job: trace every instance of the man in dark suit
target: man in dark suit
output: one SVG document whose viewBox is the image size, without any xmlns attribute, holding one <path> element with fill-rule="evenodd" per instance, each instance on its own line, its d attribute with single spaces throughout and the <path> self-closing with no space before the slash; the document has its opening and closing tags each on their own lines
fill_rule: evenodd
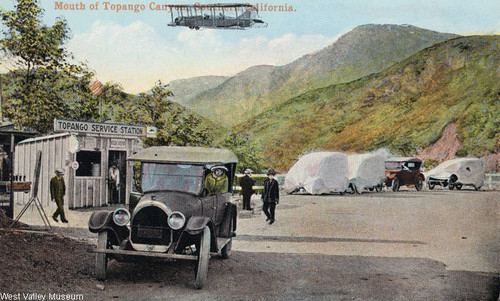
<svg viewBox="0 0 500 301">
<path fill-rule="evenodd" d="M 263 210 L 267 217 L 266 221 L 269 221 L 269 224 L 273 224 L 275 220 L 275 208 L 279 201 L 279 184 L 275 178 L 276 172 L 274 169 L 269 169 L 267 173 L 268 178 L 264 181 L 264 189 L 262 195 L 263 206 Z"/>
<path fill-rule="evenodd" d="M 65 217 L 64 210 L 64 203 L 65 187 L 64 176 L 63 178 L 64 173 L 63 169 L 58 169 L 55 171 L 56 175 L 51 178 L 50 183 L 50 192 L 52 201 L 56 202 L 57 206 L 57 210 L 53 213 L 52 217 L 57 223 L 58 221 L 57 217 L 60 216 L 63 223 L 68 223 Z"/>
<path fill-rule="evenodd" d="M 251 205 L 251 197 L 254 192 L 253 187 L 255 183 L 251 177 L 251 172 L 250 168 L 245 170 L 245 175 L 241 178 L 240 183 L 241 189 L 241 193 L 243 197 L 243 210 L 252 210 Z"/>
</svg>

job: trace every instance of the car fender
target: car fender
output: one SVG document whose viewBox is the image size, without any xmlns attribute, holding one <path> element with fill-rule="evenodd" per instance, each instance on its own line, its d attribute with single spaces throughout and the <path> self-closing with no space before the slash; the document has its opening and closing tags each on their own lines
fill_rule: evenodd
<svg viewBox="0 0 500 301">
<path fill-rule="evenodd" d="M 389 180 L 395 180 L 393 179 L 397 178 L 397 173 L 392 173 L 390 174 L 389 174 L 387 178 L 391 179 Z"/>
<path fill-rule="evenodd" d="M 211 236 L 211 252 L 215 252 L 219 249 L 217 249 L 217 245 L 216 234 L 214 230 L 214 226 L 212 221 L 209 217 L 201 216 L 194 216 L 189 219 L 189 220 L 184 230 L 184 232 L 190 235 L 198 235 L 202 233 L 206 225 L 210 228 Z"/>
<path fill-rule="evenodd" d="M 194 216 L 189 219 L 189 220 L 184 231 L 191 235 L 196 235 L 201 234 L 205 226 L 209 226 L 211 231 L 213 232 L 213 224 L 212 220 L 208 217 L 200 216 Z"/>
<path fill-rule="evenodd" d="M 93 233 L 99 233 L 103 231 L 113 223 L 112 219 L 113 211 L 105 210 L 102 210 L 98 211 L 94 211 L 91 215 L 88 223 L 89 231 Z"/>
<path fill-rule="evenodd" d="M 125 226 L 120 226 L 116 225 L 113 221 L 113 211 L 105 210 L 98 211 L 94 211 L 91 215 L 88 223 L 89 231 L 93 233 L 98 233 L 106 231 L 108 232 L 111 243 L 115 245 L 119 245 L 124 239 L 128 238 L 129 234 L 129 229 Z"/>
</svg>

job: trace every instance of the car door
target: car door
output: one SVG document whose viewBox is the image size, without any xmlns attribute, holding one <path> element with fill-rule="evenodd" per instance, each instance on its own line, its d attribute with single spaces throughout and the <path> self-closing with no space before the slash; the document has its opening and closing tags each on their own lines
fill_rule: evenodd
<svg viewBox="0 0 500 301">
<path fill-rule="evenodd" d="M 226 207 L 226 203 L 230 202 L 232 193 L 221 193 L 223 194 L 218 194 L 217 197 L 216 204 L 214 209 L 215 213 L 214 222 L 218 226 L 222 221 L 223 220 Z"/>
<path fill-rule="evenodd" d="M 204 197 L 201 199 L 202 203 L 202 215 L 211 218 L 214 222 L 216 215 L 217 199 L 217 195 L 211 195 Z"/>
</svg>

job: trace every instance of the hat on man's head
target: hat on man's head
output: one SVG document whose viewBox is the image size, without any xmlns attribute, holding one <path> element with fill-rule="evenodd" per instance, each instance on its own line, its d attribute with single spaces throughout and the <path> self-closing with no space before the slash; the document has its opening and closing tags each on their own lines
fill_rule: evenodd
<svg viewBox="0 0 500 301">
<path fill-rule="evenodd" d="M 55 173 L 60 176 L 64 175 L 64 170 L 61 168 L 59 168 L 55 170 Z"/>
<path fill-rule="evenodd" d="M 244 172 L 244 174 L 251 174 L 253 171 L 252 170 L 247 168 Z"/>
<path fill-rule="evenodd" d="M 225 166 L 217 165 L 212 167 L 211 166 L 210 170 L 213 171 L 217 169 L 221 169 L 225 171 L 226 173 L 228 170 Z"/>
<path fill-rule="evenodd" d="M 274 175 L 272 176 L 276 175 L 276 171 L 275 170 L 271 168 L 271 169 L 268 170 L 267 175 Z"/>
</svg>

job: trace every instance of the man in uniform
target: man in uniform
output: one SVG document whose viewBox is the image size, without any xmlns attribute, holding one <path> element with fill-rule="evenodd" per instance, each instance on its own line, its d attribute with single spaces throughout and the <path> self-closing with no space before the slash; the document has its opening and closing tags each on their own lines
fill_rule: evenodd
<svg viewBox="0 0 500 301">
<path fill-rule="evenodd" d="M 204 191 L 205 189 L 205 195 L 209 195 L 223 193 L 228 191 L 228 179 L 226 174 L 228 170 L 223 166 L 215 166 L 211 168 L 211 172 L 207 175 L 203 181 Z"/>
<path fill-rule="evenodd" d="M 50 188 L 51 200 L 57 204 L 57 210 L 53 213 L 52 217 L 57 223 L 58 221 L 57 217 L 60 216 L 63 223 L 68 223 L 65 217 L 64 210 L 64 201 L 65 189 L 64 176 L 63 178 L 64 173 L 63 169 L 55 169 L 55 176 L 52 177 L 50 181 Z"/>
<path fill-rule="evenodd" d="M 252 178 L 251 177 L 251 171 L 250 169 L 246 169 L 244 173 L 246 174 L 241 178 L 240 183 L 241 189 L 241 193 L 243 197 L 243 210 L 252 210 L 251 205 L 251 197 L 254 192 L 253 188 L 254 182 Z"/>
</svg>

